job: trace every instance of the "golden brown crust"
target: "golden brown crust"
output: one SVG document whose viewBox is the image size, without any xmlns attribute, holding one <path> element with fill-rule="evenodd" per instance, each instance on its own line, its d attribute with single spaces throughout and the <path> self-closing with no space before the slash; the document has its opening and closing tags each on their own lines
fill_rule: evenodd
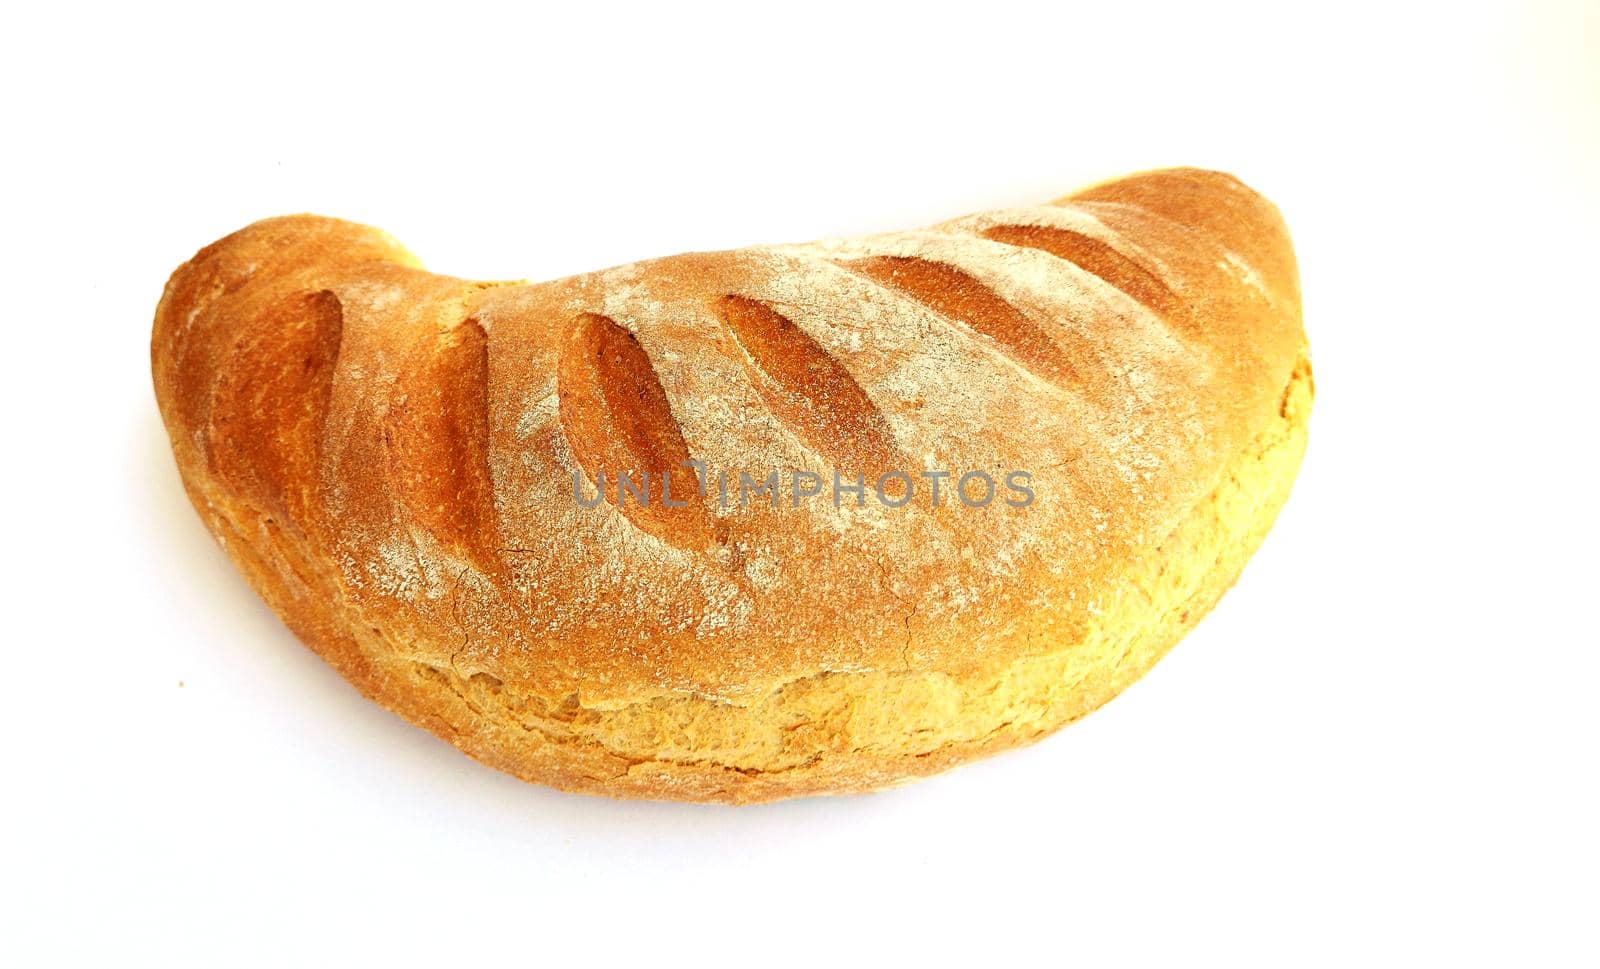
<svg viewBox="0 0 1600 969">
<path fill-rule="evenodd" d="M 264 221 L 209 246 L 174 274 L 158 309 L 152 351 L 157 394 L 190 498 L 248 577 L 297 633 L 367 694 L 488 763 L 538 782 L 611 795 L 735 801 L 871 789 L 1034 738 L 1094 708 L 1149 667 L 1231 584 L 1283 500 L 1299 460 L 1311 393 L 1292 252 L 1275 209 L 1228 175 L 1177 169 L 1110 182 L 1048 206 L 981 214 L 924 230 L 859 239 L 676 256 L 537 285 L 478 283 L 432 275 L 379 231 L 310 215 Z M 970 507 L 951 498 L 958 475 L 1031 472 L 1032 504 Z M 778 470 L 782 500 L 737 505 L 740 470 L 757 483 Z M 833 471 L 869 476 L 864 503 L 830 501 Z M 648 508 L 615 490 L 618 474 L 650 471 Z M 792 470 L 817 474 L 825 494 L 801 501 L 787 490 Z M 935 508 L 921 472 L 953 471 Z M 904 470 L 914 493 L 893 479 L 873 498 L 871 477 Z M 717 472 L 730 473 L 733 503 L 721 506 Z M 702 495 L 687 460 L 709 470 Z"/>
</svg>

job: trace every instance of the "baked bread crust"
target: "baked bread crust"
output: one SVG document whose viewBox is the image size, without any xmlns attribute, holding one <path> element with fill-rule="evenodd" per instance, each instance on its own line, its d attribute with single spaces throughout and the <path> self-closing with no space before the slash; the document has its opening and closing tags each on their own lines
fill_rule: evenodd
<svg viewBox="0 0 1600 969">
<path fill-rule="evenodd" d="M 541 284 L 475 282 L 431 274 L 381 231 L 303 215 L 260 221 L 204 249 L 172 275 L 156 314 L 151 356 L 157 396 L 190 500 L 253 585 L 297 634 L 365 694 L 489 764 L 535 782 L 607 795 L 739 802 L 874 789 L 1034 739 L 1095 708 L 1147 670 L 1230 586 L 1285 499 L 1303 451 L 1312 392 L 1292 250 L 1276 209 L 1229 175 L 1179 168 L 1107 182 L 1046 206 L 983 213 L 914 232 L 663 258 Z M 865 504 L 793 497 L 723 507 L 683 461 L 760 480 L 773 471 L 865 477 Z M 1033 502 L 971 507 L 950 497 L 956 476 L 1028 471 Z M 649 501 L 584 503 L 621 471 L 650 471 Z M 873 497 L 871 481 L 894 469 L 910 475 L 914 492 L 900 508 Z M 926 470 L 952 471 L 941 507 L 928 501 Z M 662 505 L 662 481 L 684 508 Z"/>
</svg>

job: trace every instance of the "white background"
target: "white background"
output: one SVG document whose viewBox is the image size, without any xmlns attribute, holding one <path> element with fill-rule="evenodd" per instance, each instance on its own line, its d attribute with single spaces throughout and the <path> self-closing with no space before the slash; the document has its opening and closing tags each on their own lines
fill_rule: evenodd
<svg viewBox="0 0 1600 969">
<path fill-rule="evenodd" d="M 982 4 L 950 9 L 819 5 L 481 10 L 445 3 L 426 13 L 275 4 L 164 10 L 15 5 L 3 16 L 4 258 L 5 757 L 0 963 L 160 965 L 655 962 L 1196 964 L 1596 965 L 1598 916 L 1594 447 L 1600 63 L 1595 4 L 1265 7 Z M 557 793 L 501 777 L 362 699 L 293 639 L 236 575 L 184 501 L 149 388 L 148 326 L 166 274 L 202 245 L 257 218 L 305 209 L 385 226 L 441 272 L 542 279 L 670 252 L 895 229 L 1058 196 L 1086 182 L 1174 163 L 1230 169 L 1280 204 L 1296 240 L 1319 390 L 1308 457 L 1293 499 L 1237 589 L 1155 672 L 1105 709 L 1039 745 L 882 795 L 741 809 L 609 801 Z"/>
</svg>

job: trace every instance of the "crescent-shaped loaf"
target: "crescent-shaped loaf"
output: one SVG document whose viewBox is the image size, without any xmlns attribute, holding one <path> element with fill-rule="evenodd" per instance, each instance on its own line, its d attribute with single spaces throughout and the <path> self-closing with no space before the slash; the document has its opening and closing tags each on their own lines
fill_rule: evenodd
<svg viewBox="0 0 1600 969">
<path fill-rule="evenodd" d="M 1293 253 L 1277 209 L 1229 175 L 1176 168 L 1105 183 L 1047 205 L 987 212 L 922 229 L 860 238 L 672 256 L 540 284 L 474 282 L 430 273 L 384 232 L 332 219 L 301 215 L 260 221 L 205 248 L 172 275 L 155 316 L 152 356 L 156 394 L 189 498 L 245 576 L 299 637 L 366 695 L 491 766 L 559 788 L 619 796 L 738 802 L 875 789 L 1036 739 L 1102 704 L 1142 674 L 1211 608 L 1261 540 L 1286 496 L 1304 448 L 1312 390 Z M 757 488 L 777 472 L 776 499 Z"/>
</svg>

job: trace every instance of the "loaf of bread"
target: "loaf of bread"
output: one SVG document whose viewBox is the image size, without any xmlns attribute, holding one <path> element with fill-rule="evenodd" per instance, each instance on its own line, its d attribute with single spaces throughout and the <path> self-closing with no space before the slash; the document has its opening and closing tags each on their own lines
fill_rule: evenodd
<svg viewBox="0 0 1600 969">
<path fill-rule="evenodd" d="M 431 274 L 384 232 L 332 219 L 298 215 L 258 222 L 205 248 L 172 275 L 156 313 L 152 350 L 155 390 L 187 494 L 241 571 L 298 636 L 366 695 L 492 767 L 564 789 L 620 796 L 734 802 L 877 789 L 1036 739 L 1098 707 L 1141 675 L 1215 604 L 1262 538 L 1289 490 L 1304 447 L 1312 390 L 1292 247 L 1276 209 L 1230 175 L 1178 168 L 1108 182 L 1047 205 L 987 212 L 923 229 L 861 238 L 672 256 L 545 283 L 477 282 Z"/>
</svg>

